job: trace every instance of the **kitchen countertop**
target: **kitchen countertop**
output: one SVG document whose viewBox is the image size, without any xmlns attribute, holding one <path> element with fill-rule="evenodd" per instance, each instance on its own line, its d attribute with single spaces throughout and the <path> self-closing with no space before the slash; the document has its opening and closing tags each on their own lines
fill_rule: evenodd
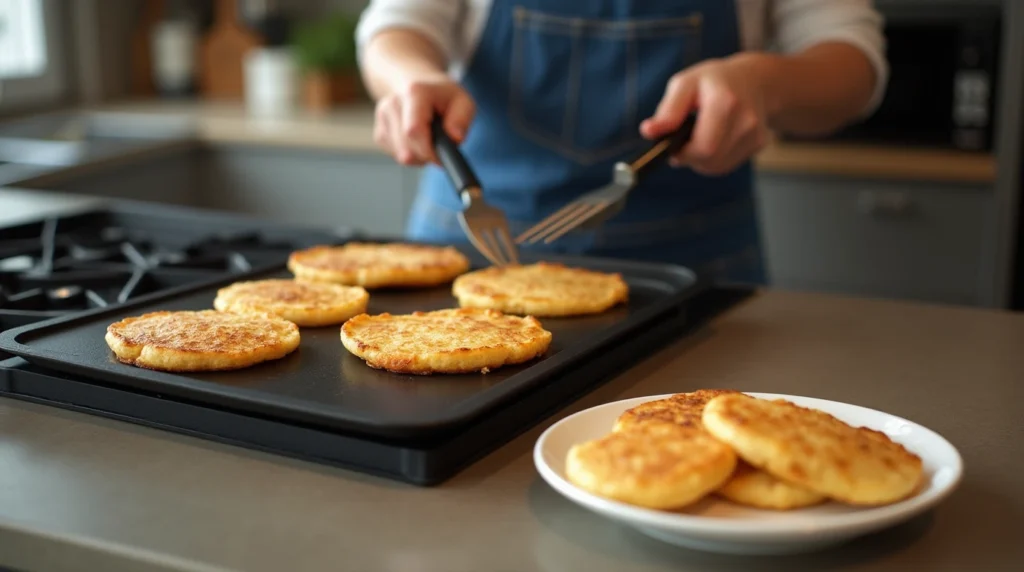
<svg viewBox="0 0 1024 572">
<path fill-rule="evenodd" d="M 93 197 L 46 191 L 30 190 L 7 188 L 0 188 L 0 226 L 7 226 L 35 220 L 54 214 L 62 214 L 68 212 L 93 208 L 103 201 Z"/>
<path fill-rule="evenodd" d="M 121 102 L 86 108 L 85 111 L 173 116 L 194 122 L 197 138 L 205 143 L 267 145 L 341 151 L 380 153 L 373 140 L 373 108 L 369 102 L 356 103 L 321 114 L 300 111 L 288 118 L 265 119 L 249 116 L 241 103 L 155 101 Z M 891 180 L 934 180 L 947 182 L 990 183 L 996 178 L 996 159 L 990 154 L 886 146 L 784 142 L 774 141 L 754 159 L 761 171 L 880 178 Z"/>
<path fill-rule="evenodd" d="M 1024 428 L 1020 413 L 1024 395 L 1024 316 L 991 311 L 769 290 L 715 319 L 704 332 L 667 347 L 437 488 L 421 488 L 91 416 L 4 399 L 0 407 L 0 564 L 30 570 L 391 570 L 403 572 L 505 570 L 526 571 L 813 570 L 900 571 L 1016 570 L 1024 560 L 1020 531 L 1024 524 Z M 558 495 L 541 480 L 532 464 L 531 449 L 538 435 L 552 422 L 584 408 L 623 398 L 691 390 L 705 386 L 814 396 L 880 409 L 922 423 L 948 438 L 965 458 L 965 477 L 959 489 L 934 512 L 838 549 L 802 556 L 748 558 L 706 554 L 665 545 L 587 511 Z"/>
<path fill-rule="evenodd" d="M 115 114 L 150 115 L 165 117 L 174 117 L 190 123 L 198 140 L 211 143 L 266 145 L 345 151 L 380 153 L 380 148 L 373 142 L 373 108 L 369 102 L 360 102 L 338 107 L 331 111 L 323 113 L 300 111 L 288 117 L 266 118 L 249 115 L 242 103 L 222 102 L 146 100 L 112 103 L 84 108 L 80 111 Z"/>
</svg>

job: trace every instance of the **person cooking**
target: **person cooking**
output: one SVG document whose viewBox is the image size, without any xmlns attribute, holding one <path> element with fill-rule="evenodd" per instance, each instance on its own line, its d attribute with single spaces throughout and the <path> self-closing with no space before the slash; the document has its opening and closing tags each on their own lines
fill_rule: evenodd
<svg viewBox="0 0 1024 572">
<path fill-rule="evenodd" d="M 426 165 L 407 227 L 409 239 L 463 244 L 467 241 L 456 217 L 464 206 L 432 150 L 430 122 L 436 112 L 480 180 L 487 201 L 506 211 L 514 237 L 583 193 L 609 183 L 615 162 L 634 158 L 657 138 L 671 134 L 692 111 L 698 114 L 692 138 L 664 167 L 646 176 L 630 194 L 624 210 L 596 230 L 572 232 L 540 250 L 682 264 L 716 279 L 757 283 L 766 281 L 753 191 L 751 157 L 765 145 L 771 132 L 820 137 L 872 113 L 883 95 L 888 73 L 880 15 L 869 0 L 372 0 L 359 19 L 357 42 L 362 76 L 376 104 L 374 140 L 402 165 Z"/>
</svg>

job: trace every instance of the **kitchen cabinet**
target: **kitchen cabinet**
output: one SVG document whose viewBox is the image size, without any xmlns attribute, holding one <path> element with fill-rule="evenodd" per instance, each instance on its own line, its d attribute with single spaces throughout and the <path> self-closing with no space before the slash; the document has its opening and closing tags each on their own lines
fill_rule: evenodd
<svg viewBox="0 0 1024 572">
<path fill-rule="evenodd" d="M 26 173 L 23 180 L 9 180 L 5 184 L 26 188 L 34 188 L 107 198 L 122 198 L 186 206 L 199 206 L 203 193 L 198 162 L 201 151 L 193 146 L 175 146 L 174 148 L 150 154 L 143 153 L 128 157 L 114 157 L 64 168 L 54 168 L 47 172 L 38 168 Z"/>
<path fill-rule="evenodd" d="M 777 288 L 822 291 L 957 304 L 988 305 L 992 293 L 996 247 L 995 204 L 991 187 L 984 185 L 881 181 L 791 174 L 759 173 L 757 180 L 757 195 L 771 283 Z"/>
<path fill-rule="evenodd" d="M 329 227 L 341 226 L 375 235 L 401 235 L 413 199 L 420 170 L 401 166 L 382 154 L 353 152 L 343 153 L 326 150 L 294 149 L 277 147 L 233 145 L 210 148 L 203 157 L 203 206 L 271 217 L 283 222 Z"/>
<path fill-rule="evenodd" d="M 770 280 L 772 287 L 983 306 L 994 305 L 996 288 L 997 226 L 996 205 L 991 184 L 915 182 L 761 169 L 755 179 Z M 400 166 L 387 156 L 372 151 L 323 149 L 238 143 L 210 145 L 199 143 L 170 152 L 111 162 L 48 177 L 37 187 L 98 196 L 128 198 L 219 209 L 271 218 L 280 222 L 359 231 L 376 236 L 400 236 L 413 201 L 420 171 Z"/>
<path fill-rule="evenodd" d="M 117 158 L 49 173 L 41 178 L 30 172 L 27 180 L 9 181 L 11 185 L 102 197 L 123 198 L 223 210 L 271 218 L 281 222 L 326 227 L 341 227 L 380 236 L 402 235 L 419 178 L 419 169 L 403 167 L 384 155 L 372 152 L 350 152 L 244 144 L 211 146 L 197 143 L 154 154 L 127 158 Z"/>
</svg>

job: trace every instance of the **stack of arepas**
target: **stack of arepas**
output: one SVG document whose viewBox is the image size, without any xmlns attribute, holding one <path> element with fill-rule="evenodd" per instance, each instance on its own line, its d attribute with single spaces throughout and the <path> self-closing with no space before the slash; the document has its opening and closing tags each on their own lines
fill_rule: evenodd
<svg viewBox="0 0 1024 572">
<path fill-rule="evenodd" d="M 827 413 L 781 400 L 765 400 L 730 390 L 699 390 L 649 402 L 623 412 L 606 436 L 572 446 L 566 458 L 566 479 L 585 490 L 600 496 L 643 507 L 678 511 L 712 494 L 743 506 L 786 511 L 832 501 L 859 506 L 876 506 L 897 502 L 915 494 L 923 480 L 922 459 L 882 433 L 866 428 L 852 426 Z"/>
</svg>

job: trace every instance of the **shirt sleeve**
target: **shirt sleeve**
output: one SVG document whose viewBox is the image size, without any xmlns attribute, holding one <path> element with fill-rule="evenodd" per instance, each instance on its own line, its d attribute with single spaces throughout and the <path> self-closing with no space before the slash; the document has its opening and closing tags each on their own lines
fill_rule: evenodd
<svg viewBox="0 0 1024 572">
<path fill-rule="evenodd" d="M 883 32 L 883 17 L 874 7 L 872 0 L 774 0 L 771 17 L 774 43 L 780 52 L 796 52 L 821 42 L 836 41 L 848 43 L 858 48 L 869 60 L 876 73 L 876 81 L 870 101 L 862 112 L 864 117 L 875 110 L 884 96 L 889 76 L 889 67 L 885 54 L 885 40 Z"/>
<path fill-rule="evenodd" d="M 448 63 L 457 58 L 458 40 L 461 36 L 457 30 L 463 2 L 456 0 L 372 0 L 362 12 L 356 31 L 356 45 L 361 58 L 366 46 L 375 35 L 387 29 L 400 28 L 411 29 L 421 33 L 436 45 Z"/>
</svg>

